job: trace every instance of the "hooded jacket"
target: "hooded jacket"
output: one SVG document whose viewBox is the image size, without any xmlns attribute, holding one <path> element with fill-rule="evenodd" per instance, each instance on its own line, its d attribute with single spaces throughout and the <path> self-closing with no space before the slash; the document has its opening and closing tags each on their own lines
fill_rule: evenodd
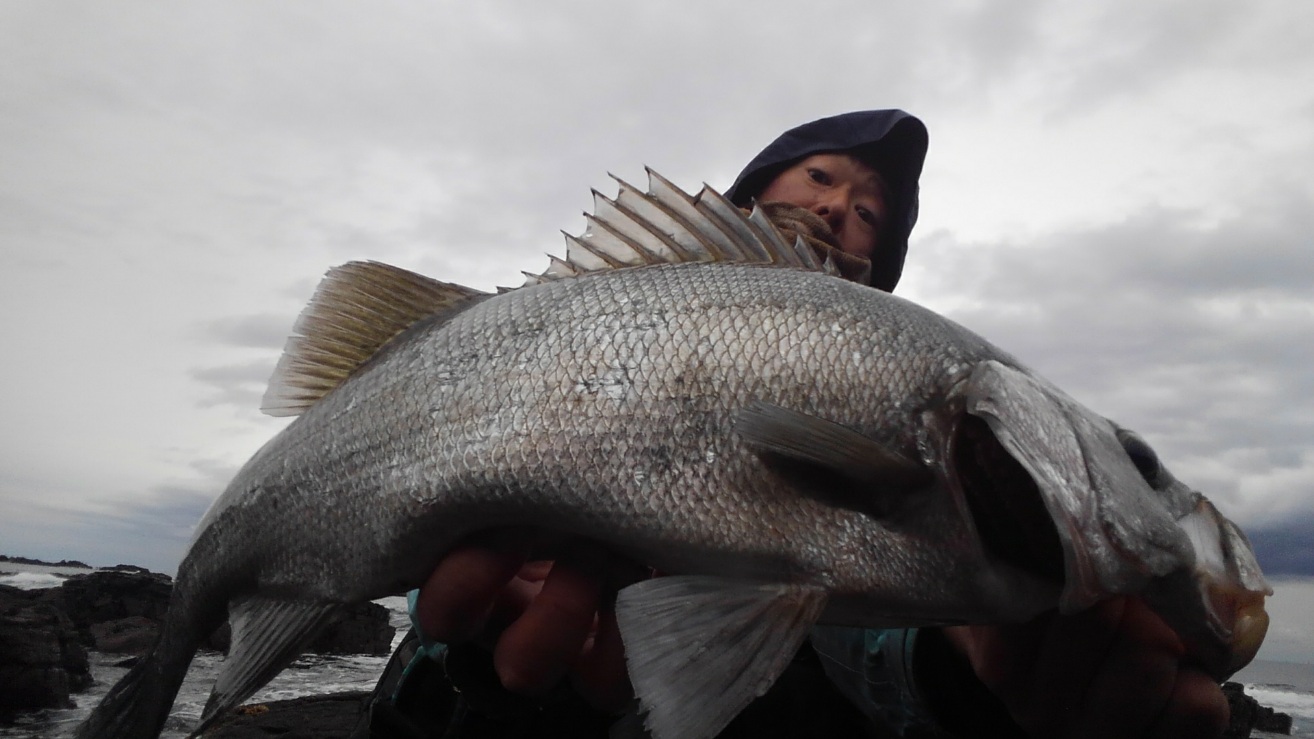
<svg viewBox="0 0 1314 739">
<path fill-rule="evenodd" d="M 746 207 L 782 171 L 801 159 L 815 154 L 838 152 L 848 154 L 870 166 L 882 175 L 890 189 L 889 220 L 877 252 L 872 255 L 871 286 L 891 292 L 900 278 L 907 250 L 909 236 L 918 216 L 918 183 L 928 145 L 927 130 L 919 119 L 901 110 L 887 109 L 852 112 L 813 121 L 786 131 L 757 155 L 738 176 L 725 195 L 735 204 Z"/>
</svg>

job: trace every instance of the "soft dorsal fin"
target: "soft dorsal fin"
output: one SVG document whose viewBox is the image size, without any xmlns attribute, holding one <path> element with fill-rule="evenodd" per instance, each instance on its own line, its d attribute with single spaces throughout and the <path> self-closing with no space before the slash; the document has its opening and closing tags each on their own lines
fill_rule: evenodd
<svg viewBox="0 0 1314 739">
<path fill-rule="evenodd" d="M 647 194 L 617 178 L 620 190 L 615 200 L 594 191 L 594 213 L 585 215 L 588 225 L 581 236 L 566 235 L 566 258 L 551 257 L 546 272 L 526 275 L 525 286 L 612 269 L 676 263 L 723 262 L 785 266 L 840 275 L 831 260 L 821 261 L 801 235 L 779 229 L 764 210 L 755 205 L 749 215 L 707 185 L 694 197 L 648 168 L 649 188 Z M 376 262 L 352 262 L 330 270 L 297 321 L 262 402 L 262 411 L 273 416 L 296 416 L 339 385 L 395 336 L 423 318 L 457 307 L 488 294 Z"/>
<path fill-rule="evenodd" d="M 691 262 L 728 262 L 781 265 L 839 275 L 834 263 L 821 261 L 813 250 L 799 235 L 786 236 L 756 204 L 749 215 L 707 185 L 695 196 L 687 194 L 650 169 L 646 169 L 650 181 L 647 194 L 618 178 L 619 192 L 614 201 L 594 190 L 594 213 L 586 214 L 587 228 L 580 236 L 565 234 L 567 246 L 565 260 L 550 256 L 549 268 L 539 275 L 526 274 L 526 286 L 616 268 Z"/>
<path fill-rule="evenodd" d="M 297 320 L 262 402 L 262 411 L 273 416 L 296 416 L 334 389 L 395 336 L 421 319 L 487 295 L 481 291 L 432 279 L 407 270 L 376 262 L 351 262 L 330 270 Z"/>
</svg>

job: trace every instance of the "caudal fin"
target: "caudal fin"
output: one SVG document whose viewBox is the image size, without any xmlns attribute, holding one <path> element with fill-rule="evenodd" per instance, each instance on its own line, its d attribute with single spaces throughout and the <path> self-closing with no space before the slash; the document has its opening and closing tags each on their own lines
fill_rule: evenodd
<svg viewBox="0 0 1314 739">
<path fill-rule="evenodd" d="M 197 646 L 195 640 L 171 638 L 167 630 L 152 651 L 142 658 L 110 691 L 78 729 L 76 739 L 148 739 L 159 736 Z"/>
</svg>

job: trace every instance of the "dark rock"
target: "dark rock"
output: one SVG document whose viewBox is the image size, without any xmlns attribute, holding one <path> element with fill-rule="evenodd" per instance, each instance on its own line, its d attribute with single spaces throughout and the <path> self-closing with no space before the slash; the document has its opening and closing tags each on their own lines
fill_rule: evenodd
<svg viewBox="0 0 1314 739">
<path fill-rule="evenodd" d="M 117 572 L 98 571 L 89 574 L 70 577 L 58 590 L 66 612 L 82 635 L 85 644 L 94 645 L 95 640 L 91 630 L 91 625 L 133 617 L 142 617 L 162 624 L 168 605 L 172 588 L 169 576 L 155 573 Z"/>
<path fill-rule="evenodd" d="M 146 571 L 99 571 L 90 574 L 73 576 L 59 588 L 52 588 L 47 598 L 65 609 L 86 644 L 101 651 L 143 655 L 153 644 L 166 615 L 172 589 L 171 580 L 167 576 Z M 312 644 L 309 651 L 324 654 L 388 654 L 395 631 L 389 622 L 389 611 L 373 602 L 351 607 L 343 620 L 331 627 Z M 230 637 L 225 624 L 201 646 L 227 652 Z"/>
<path fill-rule="evenodd" d="M 41 600 L 39 591 L 22 591 L 14 588 L 0 587 L 0 711 L 72 707 L 70 692 L 84 690 L 92 683 L 86 653 L 70 620 L 59 608 Z"/>
<path fill-rule="evenodd" d="M 386 608 L 370 601 L 350 607 L 345 617 L 319 635 L 306 651 L 318 654 L 363 654 L 382 655 L 389 654 L 396 629 L 390 622 L 390 612 Z M 231 638 L 229 626 L 225 623 L 211 635 L 204 645 L 207 648 L 227 653 Z"/>
<path fill-rule="evenodd" d="M 225 621 L 205 640 L 201 644 L 202 648 L 220 652 L 227 654 L 231 643 L 231 629 L 229 623 Z"/>
<path fill-rule="evenodd" d="M 95 650 L 106 653 L 142 655 L 151 649 L 157 640 L 161 629 L 160 622 L 141 616 L 130 616 L 125 618 L 93 624 L 89 627 Z"/>
<path fill-rule="evenodd" d="M 90 565 L 74 560 L 62 560 L 53 563 L 31 558 L 0 555 L 0 562 L 8 562 L 20 564 L 88 569 L 92 569 Z"/>
<path fill-rule="evenodd" d="M 1223 691 L 1228 700 L 1231 711 L 1230 725 L 1224 735 L 1224 739 L 1247 739 L 1254 729 L 1273 733 L 1290 734 L 1292 724 L 1290 715 L 1277 712 L 1270 708 L 1262 706 L 1253 698 L 1244 693 L 1244 688 L 1240 683 L 1228 682 L 1223 684 Z"/>
<path fill-rule="evenodd" d="M 202 734 L 203 739 L 267 739 L 273 735 L 284 739 L 338 739 L 348 737 L 361 718 L 370 692 L 349 692 L 322 696 L 317 696 L 238 707 L 222 717 L 209 729 Z"/>
<path fill-rule="evenodd" d="M 136 565 L 118 564 L 111 567 L 103 568 L 102 571 L 135 573 L 142 574 L 157 574 L 145 568 Z"/>
<path fill-rule="evenodd" d="M 351 607 L 343 619 L 328 629 L 313 642 L 309 651 L 320 654 L 362 654 L 385 655 L 390 653 L 392 641 L 397 631 L 390 623 L 390 611 L 386 608 L 371 601 Z"/>
</svg>

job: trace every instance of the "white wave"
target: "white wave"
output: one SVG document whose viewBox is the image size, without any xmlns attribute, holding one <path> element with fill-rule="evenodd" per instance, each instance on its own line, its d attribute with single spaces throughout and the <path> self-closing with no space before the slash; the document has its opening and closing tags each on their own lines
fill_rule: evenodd
<svg viewBox="0 0 1314 739">
<path fill-rule="evenodd" d="M 1261 705 L 1271 708 L 1278 712 L 1290 714 L 1294 721 L 1306 724 L 1314 723 L 1314 694 L 1287 689 L 1283 686 L 1252 685 L 1246 687 L 1246 693 L 1257 700 Z"/>
<path fill-rule="evenodd" d="M 27 573 L 41 573 L 67 576 L 77 574 L 84 574 L 94 572 L 96 568 L 61 565 L 49 565 L 13 562 L 0 562 L 0 574 Z"/>
<path fill-rule="evenodd" d="M 30 590 L 57 587 L 63 583 L 65 578 L 55 574 L 31 572 L 17 572 L 13 573 L 0 574 L 0 584 L 9 585 L 24 590 Z"/>
</svg>

